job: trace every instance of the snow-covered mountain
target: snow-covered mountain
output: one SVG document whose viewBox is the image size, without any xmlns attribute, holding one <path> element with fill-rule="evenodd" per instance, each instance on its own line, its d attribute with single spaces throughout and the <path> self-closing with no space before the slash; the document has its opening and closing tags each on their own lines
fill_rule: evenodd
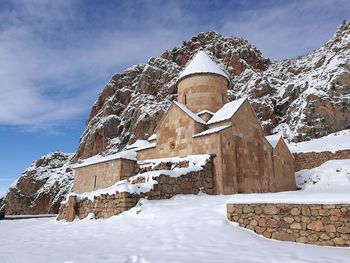
<svg viewBox="0 0 350 263">
<path fill-rule="evenodd" d="M 73 180 L 73 175 L 70 163 L 69 162 L 73 154 L 67 154 L 59 152 L 53 152 L 43 156 L 32 163 L 30 167 L 25 170 L 17 181 L 13 183 L 5 197 L 6 211 L 9 214 L 30 214 L 53 213 L 57 213 L 58 209 L 63 198 L 70 192 Z"/>
<path fill-rule="evenodd" d="M 264 58 L 259 50 L 244 39 L 232 37 L 224 37 L 215 32 L 201 33 L 171 50 L 166 50 L 160 57 L 152 58 L 145 64 L 136 65 L 119 74 L 115 74 L 103 90 L 93 106 L 78 148 L 75 159 L 88 157 L 109 149 L 121 150 L 127 143 L 131 143 L 138 139 L 145 139 L 152 134 L 158 122 L 170 104 L 172 100 L 176 99 L 176 80 L 178 75 L 184 68 L 186 64 L 198 50 L 203 49 L 228 72 L 231 82 L 228 98 L 233 99 L 245 96 L 249 98 L 267 134 L 281 129 L 289 140 L 300 141 L 321 137 L 350 127 L 350 21 L 339 26 L 332 38 L 322 47 L 305 56 L 280 62 L 271 63 L 268 59 Z"/>
<path fill-rule="evenodd" d="M 166 50 L 158 57 L 149 59 L 148 63 L 136 65 L 120 73 L 114 75 L 101 92 L 91 110 L 86 127 L 81 137 L 77 151 L 72 159 L 67 154 L 62 160 L 60 154 L 47 157 L 53 161 L 57 159 L 61 166 L 53 167 L 49 164 L 38 164 L 45 156 L 37 161 L 23 173 L 16 186 L 12 187 L 6 197 L 8 207 L 17 213 L 32 213 L 57 212 L 58 201 L 64 198 L 71 186 L 72 176 L 69 163 L 101 153 L 110 154 L 118 151 L 139 139 L 146 139 L 152 134 L 157 124 L 171 103 L 177 96 L 176 79 L 187 63 L 198 50 L 205 50 L 230 76 L 229 100 L 244 97 L 249 98 L 267 134 L 282 131 L 286 138 L 297 142 L 320 137 L 350 128 L 350 20 L 340 25 L 333 36 L 325 45 L 305 56 L 273 63 L 263 56 L 257 48 L 242 38 L 224 37 L 214 32 L 200 33 L 171 50 Z M 50 186 L 46 187 L 48 181 Z"/>
</svg>

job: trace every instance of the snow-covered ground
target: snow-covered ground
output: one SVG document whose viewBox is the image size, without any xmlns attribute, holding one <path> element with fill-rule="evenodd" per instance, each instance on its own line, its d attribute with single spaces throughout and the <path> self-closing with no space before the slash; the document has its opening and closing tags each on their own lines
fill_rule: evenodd
<svg viewBox="0 0 350 263">
<path fill-rule="evenodd" d="M 302 142 L 298 143 L 291 143 L 288 145 L 289 149 L 293 152 L 314 152 L 329 151 L 334 152 L 338 150 L 350 149 L 350 130 L 344 130 L 339 132 L 333 133 L 323 137 L 309 141 Z"/>
<path fill-rule="evenodd" d="M 35 219 L 0 222 L 1 243 L 0 250 L 0 262 L 33 262 L 37 263 L 44 262 L 75 262 L 93 263 L 102 262 L 162 262 L 278 262 L 349 262 L 350 254 L 350 249 L 313 246 L 265 239 L 226 220 L 225 202 L 233 196 L 179 195 L 170 200 L 158 200 L 152 201 L 142 200 L 142 204 L 118 216 L 105 220 L 78 220 L 72 223 L 57 222 L 53 219 Z"/>
<path fill-rule="evenodd" d="M 324 163 L 320 166 L 312 169 L 297 171 L 296 176 L 297 185 L 302 189 L 308 192 L 314 191 L 321 192 L 336 192 L 340 193 L 342 192 L 346 192 L 350 194 L 350 159 L 343 160 L 331 160 Z M 350 202 L 350 195 L 347 200 Z"/>
<path fill-rule="evenodd" d="M 349 262 L 350 248 L 341 248 L 323 247 L 271 240 L 257 235 L 249 230 L 240 228 L 235 224 L 226 220 L 226 202 L 233 200 L 237 202 L 262 202 L 337 203 L 350 203 L 350 160 L 333 160 L 313 169 L 296 172 L 297 184 L 303 191 L 271 194 L 254 194 L 223 196 L 193 195 L 179 195 L 169 200 L 141 200 L 139 205 L 120 215 L 104 220 L 77 220 L 72 223 L 58 222 L 52 218 L 0 221 L 0 263 L 33 262 L 37 263 L 46 262 L 84 263 L 113 262 L 141 263 L 154 262 L 285 262 L 330 262 L 334 263 Z M 312 141 L 290 145 L 292 152 L 350 149 L 350 129 Z"/>
</svg>

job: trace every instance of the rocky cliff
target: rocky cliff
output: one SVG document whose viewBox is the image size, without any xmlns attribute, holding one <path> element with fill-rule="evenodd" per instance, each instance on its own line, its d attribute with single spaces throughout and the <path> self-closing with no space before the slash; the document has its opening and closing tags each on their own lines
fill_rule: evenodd
<svg viewBox="0 0 350 263">
<path fill-rule="evenodd" d="M 148 63 L 136 65 L 120 73 L 114 75 L 101 92 L 92 108 L 77 151 L 72 159 L 67 155 L 56 153 L 55 157 L 51 155 L 42 157 L 23 173 L 16 186 L 12 188 L 6 197 L 7 209 L 14 213 L 32 213 L 57 212 L 57 205 L 71 187 L 72 174 L 68 163 L 76 161 L 80 158 L 86 158 L 102 152 L 109 153 L 115 152 L 138 139 L 148 138 L 154 131 L 157 124 L 177 94 L 176 78 L 194 54 L 202 48 L 230 75 L 229 99 L 231 100 L 245 96 L 249 98 L 267 134 L 281 130 L 288 140 L 300 141 L 323 136 L 330 133 L 350 128 L 350 21 L 339 26 L 334 35 L 324 46 L 304 56 L 279 62 L 271 62 L 262 56 L 261 52 L 247 41 L 241 38 L 231 37 L 224 37 L 214 32 L 200 33 L 171 50 L 166 50 L 158 57 L 149 59 Z M 57 160 L 60 168 L 40 160 Z"/>
<path fill-rule="evenodd" d="M 57 213 L 61 202 L 70 191 L 73 180 L 73 175 L 70 163 L 69 162 L 72 156 L 71 154 L 66 154 L 58 152 L 54 152 L 43 156 L 31 164 L 32 165 L 22 173 L 21 177 L 11 186 L 5 198 L 6 212 L 8 214 L 32 214 L 53 213 Z"/>
<path fill-rule="evenodd" d="M 157 124 L 170 104 L 172 100 L 176 99 L 176 79 L 179 72 L 184 69 L 187 62 L 198 50 L 203 49 L 228 72 L 231 79 L 229 94 L 231 100 L 237 98 L 245 96 L 250 99 L 267 134 L 281 129 L 289 140 L 299 141 L 315 138 L 350 127 L 350 22 L 344 22 L 337 30 L 334 36 L 322 47 L 305 56 L 280 62 L 271 63 L 268 59 L 264 58 L 259 50 L 244 39 L 232 37 L 224 37 L 215 32 L 201 33 L 171 50 L 166 50 L 158 57 L 149 59 L 147 63 L 134 66 L 121 73 L 114 75 L 100 94 L 92 108 L 74 160 L 91 156 L 109 149 L 120 150 L 128 143 L 132 143 L 137 139 L 144 139 L 152 134 Z"/>
</svg>

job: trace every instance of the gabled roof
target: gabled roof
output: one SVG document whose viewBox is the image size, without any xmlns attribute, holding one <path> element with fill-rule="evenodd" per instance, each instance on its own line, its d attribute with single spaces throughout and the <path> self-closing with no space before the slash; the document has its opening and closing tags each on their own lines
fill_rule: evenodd
<svg viewBox="0 0 350 263">
<path fill-rule="evenodd" d="M 229 81 L 229 78 L 227 74 L 209 57 L 206 52 L 202 50 L 197 53 L 187 65 L 184 70 L 183 70 L 179 76 L 177 81 L 187 76 L 197 74 L 201 74 L 210 73 L 220 75 L 224 77 Z"/>
<path fill-rule="evenodd" d="M 247 99 L 245 98 L 240 98 L 242 99 L 235 100 L 231 102 L 225 104 L 221 109 L 216 112 L 213 116 L 207 123 L 207 124 L 211 124 L 219 122 L 230 119 L 238 110 L 241 106 Z"/>
<path fill-rule="evenodd" d="M 280 134 L 273 134 L 275 135 L 265 136 L 265 137 L 272 147 L 275 148 L 277 145 L 279 141 L 282 137 Z"/>
<path fill-rule="evenodd" d="M 176 105 L 184 112 L 195 121 L 202 124 L 206 124 L 206 122 L 190 110 L 184 105 L 176 101 L 174 101 L 172 102 Z"/>
<path fill-rule="evenodd" d="M 206 130 L 203 131 L 192 136 L 194 137 L 198 137 L 206 135 L 208 135 L 212 134 L 217 133 L 227 128 L 231 127 L 231 125 L 223 125 L 225 126 L 221 126 L 213 128 Z"/>
<path fill-rule="evenodd" d="M 196 122 L 199 123 L 204 124 L 205 126 L 206 122 L 190 110 L 184 105 L 176 101 L 173 101 L 169 108 L 167 110 L 163 115 L 161 119 L 158 123 L 154 131 L 157 132 L 161 124 L 168 114 L 172 107 L 176 106 L 182 110 L 182 112 L 183 112 Z"/>
<path fill-rule="evenodd" d="M 197 113 L 196 115 L 199 116 L 206 113 L 212 115 L 214 115 L 214 113 L 208 110 L 204 110 L 202 111 Z"/>
<path fill-rule="evenodd" d="M 154 134 L 153 134 L 146 140 L 151 141 L 158 139 L 157 138 L 157 136 L 155 132 Z"/>
</svg>

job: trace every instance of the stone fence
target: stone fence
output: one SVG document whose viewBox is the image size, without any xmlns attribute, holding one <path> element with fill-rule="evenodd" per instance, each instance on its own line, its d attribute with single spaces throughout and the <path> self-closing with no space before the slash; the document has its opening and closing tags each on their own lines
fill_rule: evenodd
<svg viewBox="0 0 350 263">
<path fill-rule="evenodd" d="M 76 216 L 81 219 L 87 217 L 90 213 L 94 214 L 95 218 L 107 218 L 121 213 L 128 210 L 136 205 L 140 198 L 146 198 L 150 200 L 167 199 L 172 197 L 177 194 L 196 194 L 201 191 L 210 194 L 213 192 L 213 172 L 212 159 L 209 159 L 202 170 L 188 173 L 178 177 L 172 177 L 162 174 L 154 178 L 157 182 L 149 192 L 138 194 L 124 192 L 112 194 L 103 194 L 95 197 L 93 201 L 87 198 L 80 200 L 75 195 L 70 196 L 67 202 L 61 204 L 57 220 L 65 220 L 69 222 L 73 221 Z M 145 177 L 138 177 L 137 180 L 131 181 L 135 185 L 145 182 Z M 155 168 L 161 170 L 170 165 L 166 164 L 162 164 Z M 182 167 L 187 164 L 181 163 Z"/>
<path fill-rule="evenodd" d="M 349 159 L 350 159 L 350 150 L 341 150 L 334 152 L 335 153 L 329 151 L 319 152 L 294 153 L 293 153 L 295 160 L 295 170 L 298 171 L 304 169 L 311 169 L 319 166 L 325 162 L 330 160 Z"/>
<path fill-rule="evenodd" d="M 249 229 L 267 238 L 285 241 L 289 241 L 310 244 L 333 246 L 350 246 L 350 205 L 339 204 L 335 205 L 305 204 L 264 204 L 260 203 L 244 204 L 239 204 L 227 203 L 227 216 L 228 220 L 236 222 L 242 227 Z"/>
</svg>

